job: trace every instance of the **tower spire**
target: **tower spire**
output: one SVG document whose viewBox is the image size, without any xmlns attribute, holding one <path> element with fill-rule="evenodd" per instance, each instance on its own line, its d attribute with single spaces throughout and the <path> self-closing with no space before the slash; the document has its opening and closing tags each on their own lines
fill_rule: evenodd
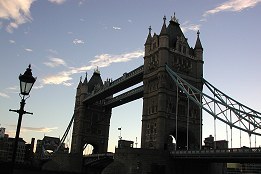
<svg viewBox="0 0 261 174">
<path fill-rule="evenodd" d="M 83 83 L 86 84 L 88 83 L 87 76 L 88 75 L 86 71 L 86 73 L 85 78 Z"/>
<path fill-rule="evenodd" d="M 197 34 L 197 38 L 195 46 L 195 49 L 199 49 L 203 50 L 203 49 L 200 39 L 199 34 L 200 36 L 200 31 L 198 30 Z"/>
<path fill-rule="evenodd" d="M 151 43 L 152 38 L 151 33 L 151 31 L 152 29 L 150 25 L 148 29 L 149 29 L 149 32 L 146 40 L 145 45 L 150 45 Z"/>
<path fill-rule="evenodd" d="M 161 35 L 166 35 L 167 34 L 166 23 L 166 17 L 164 14 L 163 21 L 164 21 L 163 24 L 160 34 Z"/>
<path fill-rule="evenodd" d="M 171 15 L 171 21 L 176 22 L 174 23 L 179 23 L 179 22 L 175 15 L 175 11 L 174 14 L 173 18 Z"/>
</svg>

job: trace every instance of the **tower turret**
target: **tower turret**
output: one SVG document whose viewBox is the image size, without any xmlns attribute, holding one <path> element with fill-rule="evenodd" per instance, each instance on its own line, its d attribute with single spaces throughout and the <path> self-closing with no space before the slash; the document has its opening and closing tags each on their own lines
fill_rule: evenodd
<svg viewBox="0 0 261 174">
<path fill-rule="evenodd" d="M 197 38 L 194 49 L 195 57 L 199 60 L 203 60 L 203 49 L 200 39 L 199 35 L 200 33 L 198 30 L 197 34 Z"/>
<path fill-rule="evenodd" d="M 145 56 L 148 56 L 151 49 L 152 38 L 151 34 L 151 30 L 152 30 L 150 25 L 149 30 L 149 31 L 145 44 L 144 43 L 145 49 Z"/>
<path fill-rule="evenodd" d="M 87 96 L 88 92 L 88 84 L 87 75 L 87 71 L 86 74 L 84 81 L 83 81 L 81 89 L 82 93 L 86 94 Z"/>
<path fill-rule="evenodd" d="M 100 71 L 98 70 L 98 66 L 97 69 L 95 69 L 93 74 L 90 80 L 89 79 L 88 88 L 88 92 L 91 93 L 95 90 L 99 90 L 103 85 L 103 82 L 100 75 Z"/>
<path fill-rule="evenodd" d="M 81 92 L 82 81 L 82 77 L 80 77 L 80 79 L 79 83 L 77 87 L 76 96 L 79 96 Z"/>
<path fill-rule="evenodd" d="M 168 49 L 169 45 L 169 42 L 167 30 L 166 23 L 166 16 L 164 16 L 163 19 L 164 22 L 163 23 L 161 31 L 159 37 L 159 47 L 167 47 Z"/>
<path fill-rule="evenodd" d="M 161 31 L 159 37 L 159 57 L 161 57 L 161 59 L 159 59 L 159 66 L 165 66 L 165 65 L 168 61 L 169 44 L 169 37 L 167 32 L 166 21 L 166 16 L 164 16 L 163 19 L 163 23 Z"/>
</svg>

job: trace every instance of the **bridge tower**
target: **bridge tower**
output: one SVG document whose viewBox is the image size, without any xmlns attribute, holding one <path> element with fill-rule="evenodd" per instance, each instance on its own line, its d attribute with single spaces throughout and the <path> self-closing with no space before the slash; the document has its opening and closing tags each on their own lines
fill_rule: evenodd
<svg viewBox="0 0 261 174">
<path fill-rule="evenodd" d="M 168 26 L 166 26 L 166 17 L 163 18 L 164 22 L 159 36 L 155 32 L 152 37 L 150 26 L 146 42 L 145 41 L 144 70 L 143 83 L 144 83 L 143 106 L 142 124 L 141 147 L 143 148 L 156 149 L 170 149 L 174 148 L 172 142 L 173 136 L 176 141 L 176 149 L 199 149 L 201 140 L 202 128 L 202 123 L 201 110 L 180 91 L 168 75 L 165 66 L 167 65 L 176 72 L 183 78 L 195 87 L 202 91 L 203 85 L 201 78 L 203 77 L 203 50 L 199 36 L 199 31 L 197 34 L 197 40 L 194 48 L 190 47 L 180 27 L 180 25 L 174 14 L 170 21 Z"/>
<path fill-rule="evenodd" d="M 74 123 L 73 128 L 71 149 L 71 153 L 76 154 L 82 154 L 86 144 L 91 144 L 94 148 L 92 153 L 103 153 L 107 152 L 109 132 L 109 127 L 111 115 L 111 109 L 103 107 L 102 101 L 97 102 L 93 104 L 88 104 L 84 103 L 84 99 L 93 92 L 102 88 L 103 84 L 100 74 L 97 68 L 93 74 L 91 78 L 88 83 L 87 74 L 83 82 L 80 79 L 77 89 L 75 102 L 74 115 Z"/>
</svg>

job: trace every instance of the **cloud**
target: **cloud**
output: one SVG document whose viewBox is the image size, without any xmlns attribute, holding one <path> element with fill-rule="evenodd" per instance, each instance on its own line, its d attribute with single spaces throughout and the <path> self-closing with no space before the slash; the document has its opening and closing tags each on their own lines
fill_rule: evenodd
<svg viewBox="0 0 261 174">
<path fill-rule="evenodd" d="M 27 48 L 26 47 L 25 51 L 30 52 L 32 52 L 34 50 Z"/>
<path fill-rule="evenodd" d="M 21 127 L 21 131 L 25 132 L 28 131 L 42 132 L 45 133 L 50 132 L 54 130 L 57 130 L 58 128 L 59 127 L 54 127 L 50 128 L 46 127 Z M 8 125 L 9 127 L 16 128 L 16 125 Z"/>
<path fill-rule="evenodd" d="M 19 27 L 19 25 L 32 21 L 32 18 L 30 12 L 30 8 L 32 4 L 35 0 L 18 0 L 20 1 L 14 0 L 1 0 L 0 3 L 0 18 L 7 20 L 9 22 L 6 27 L 6 31 L 10 33 L 14 32 L 13 31 L 13 29 L 15 29 Z"/>
<path fill-rule="evenodd" d="M 50 61 L 48 62 L 44 62 L 45 65 L 49 67 L 56 67 L 61 65 L 66 66 L 66 63 L 63 59 L 55 57 L 49 58 Z"/>
<path fill-rule="evenodd" d="M 130 23 L 132 23 L 132 20 L 130 19 L 127 21 Z"/>
<path fill-rule="evenodd" d="M 67 81 L 69 81 L 73 78 L 69 76 L 71 75 L 71 74 L 65 71 L 63 72 L 62 72 L 56 75 L 46 76 L 48 77 L 43 78 L 43 84 L 47 85 L 48 83 L 49 85 L 52 84 L 57 85 L 62 84 L 66 86 L 70 86 L 72 84 Z"/>
<path fill-rule="evenodd" d="M 9 43 L 13 44 L 16 43 L 14 40 L 9 40 Z"/>
<path fill-rule="evenodd" d="M 137 50 L 132 52 L 122 54 L 114 55 L 107 54 L 103 54 L 95 56 L 93 60 L 90 61 L 90 65 L 79 67 L 70 67 L 69 70 L 61 72 L 55 75 L 48 76 L 44 78 L 43 79 L 43 84 L 45 85 L 49 84 L 58 85 L 63 84 L 61 85 L 69 86 L 73 84 L 69 81 L 72 80 L 72 77 L 71 77 L 73 74 L 82 73 L 95 68 L 98 66 L 99 67 L 107 67 L 111 65 L 113 63 L 127 62 L 132 60 L 143 56 L 144 55 L 144 51 L 140 50 Z"/>
<path fill-rule="evenodd" d="M 60 5 L 61 4 L 65 3 L 67 1 L 65 0 L 48 0 L 49 2 Z"/>
<path fill-rule="evenodd" d="M 80 0 L 78 3 L 79 7 L 80 6 L 84 4 L 85 0 Z"/>
<path fill-rule="evenodd" d="M 228 11 L 239 12 L 243 10 L 248 8 L 252 8 L 256 6 L 257 5 L 261 2 L 261 0 L 229 0 L 225 2 L 216 7 L 216 8 L 206 11 L 203 15 L 205 17 L 209 15 L 214 14 L 225 11 Z"/>
<path fill-rule="evenodd" d="M 84 44 L 84 41 L 79 39 L 74 39 L 73 42 L 75 44 Z"/>
<path fill-rule="evenodd" d="M 121 28 L 119 27 L 111 27 L 115 30 L 121 30 Z"/>
<path fill-rule="evenodd" d="M 58 54 L 58 51 L 51 49 L 46 50 L 50 53 L 54 54 Z"/>
<path fill-rule="evenodd" d="M 59 127 L 54 127 L 50 128 L 46 127 L 38 127 L 40 128 L 34 127 L 22 127 L 21 129 L 24 131 L 30 131 L 41 132 L 46 133 L 54 131 L 52 130 L 57 130 L 58 128 Z"/>
<path fill-rule="evenodd" d="M 96 67 L 105 67 L 109 66 L 113 63 L 127 62 L 133 59 L 139 58 L 140 57 L 144 55 L 144 52 L 142 50 L 138 50 L 136 51 L 132 51 L 134 52 L 127 53 L 116 55 L 103 54 L 95 56 L 95 59 L 91 61 L 91 66 L 95 68 Z"/>
<path fill-rule="evenodd" d="M 9 96 L 5 93 L 1 93 L 0 91 L 0 97 L 6 98 L 10 98 L 10 96 Z"/>
<path fill-rule="evenodd" d="M 188 31 L 198 31 L 200 29 L 200 25 L 198 24 L 192 24 L 188 21 L 184 22 L 182 25 L 181 23 L 181 28 L 184 33 Z"/>
</svg>

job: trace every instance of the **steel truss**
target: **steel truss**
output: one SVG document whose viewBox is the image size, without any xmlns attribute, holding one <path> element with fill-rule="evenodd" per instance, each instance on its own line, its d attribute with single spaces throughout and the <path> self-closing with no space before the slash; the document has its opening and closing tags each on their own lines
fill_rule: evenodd
<svg viewBox="0 0 261 174">
<path fill-rule="evenodd" d="M 181 92 L 185 93 L 187 97 L 195 103 L 199 107 L 214 117 L 215 121 L 217 119 L 221 121 L 230 126 L 230 129 L 235 128 L 248 133 L 249 137 L 252 135 L 256 135 L 261 136 L 260 127 L 261 129 L 261 113 L 254 110 L 244 105 L 233 99 L 219 90 L 204 79 L 202 77 L 202 81 L 204 85 L 210 92 L 213 97 L 210 96 L 202 92 L 193 86 L 183 79 L 166 65 L 166 69 L 168 73 L 173 80 L 176 84 Z"/>
</svg>

